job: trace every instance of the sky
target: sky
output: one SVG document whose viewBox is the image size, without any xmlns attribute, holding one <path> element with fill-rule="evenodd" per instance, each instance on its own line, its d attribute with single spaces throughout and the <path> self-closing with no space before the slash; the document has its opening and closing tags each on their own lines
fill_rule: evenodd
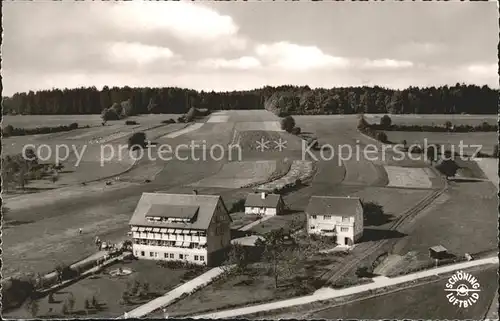
<svg viewBox="0 0 500 321">
<path fill-rule="evenodd" d="M 32 90 L 87 86 L 168 87 L 172 86 L 215 91 L 252 89 L 268 85 L 290 84 L 329 88 L 340 86 L 376 85 L 393 88 L 404 88 L 410 86 L 435 86 L 459 83 L 483 85 L 498 88 L 498 11 L 496 2 L 293 2 L 89 2 L 35 2 L 13 1 L 3 3 L 3 33 L 2 59 L 3 95 Z"/>
</svg>

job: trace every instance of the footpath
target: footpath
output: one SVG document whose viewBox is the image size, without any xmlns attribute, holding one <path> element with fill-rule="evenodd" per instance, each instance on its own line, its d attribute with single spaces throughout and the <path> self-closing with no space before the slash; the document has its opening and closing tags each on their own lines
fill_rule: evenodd
<svg viewBox="0 0 500 321">
<path fill-rule="evenodd" d="M 162 296 L 134 309 L 134 310 L 127 312 L 123 315 L 123 318 L 140 318 L 145 316 L 156 310 L 168 305 L 178 299 L 184 294 L 189 294 L 195 290 L 207 285 L 224 272 L 229 267 L 215 267 L 201 275 L 181 285 Z"/>
<path fill-rule="evenodd" d="M 225 318 L 233 318 L 256 313 L 297 306 L 307 304 L 318 301 L 322 301 L 365 292 L 376 289 L 388 287 L 438 275 L 482 265 L 493 264 L 498 264 L 499 261 L 497 256 L 494 257 L 450 265 L 440 267 L 410 274 L 392 278 L 384 277 L 378 277 L 374 278 L 372 283 L 355 286 L 343 289 L 321 288 L 311 295 L 285 300 L 241 308 L 200 315 L 191 317 L 197 319 L 200 318 L 208 319 Z"/>
</svg>

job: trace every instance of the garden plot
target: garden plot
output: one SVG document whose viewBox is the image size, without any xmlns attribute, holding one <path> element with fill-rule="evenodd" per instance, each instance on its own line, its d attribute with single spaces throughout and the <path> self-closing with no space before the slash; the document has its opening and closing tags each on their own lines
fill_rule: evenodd
<svg viewBox="0 0 500 321">
<path fill-rule="evenodd" d="M 257 189 L 264 190 L 272 191 L 276 189 L 280 190 L 288 184 L 292 184 L 298 180 L 304 181 L 312 176 L 313 172 L 313 163 L 310 161 L 293 160 L 292 164 L 288 173 L 284 176 L 274 181 L 258 186 Z"/>
<path fill-rule="evenodd" d="M 498 167 L 498 159 L 492 158 L 476 158 L 475 160 L 488 179 L 498 188 L 499 184 Z"/>
<path fill-rule="evenodd" d="M 263 161 L 231 162 L 223 165 L 222 169 L 217 174 L 199 181 L 192 184 L 192 186 L 210 187 L 239 188 L 254 183 L 265 181 L 276 169 L 276 161 L 267 161 Z"/>
<path fill-rule="evenodd" d="M 388 186 L 394 187 L 413 188 L 431 188 L 432 184 L 425 170 L 421 168 L 410 168 L 394 166 L 384 166 L 387 173 L 389 182 Z"/>
</svg>

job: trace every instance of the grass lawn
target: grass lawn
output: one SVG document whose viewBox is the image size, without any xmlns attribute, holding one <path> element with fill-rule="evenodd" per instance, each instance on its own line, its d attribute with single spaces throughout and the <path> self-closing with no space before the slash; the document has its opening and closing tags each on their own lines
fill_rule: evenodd
<svg viewBox="0 0 500 321">
<path fill-rule="evenodd" d="M 407 236 L 399 241 L 395 246 L 393 253 L 403 255 L 411 251 L 415 251 L 423 257 L 427 258 L 427 252 L 429 247 L 440 244 L 447 248 L 450 252 L 456 255 L 471 254 L 496 248 L 498 231 L 495 223 L 498 218 L 498 201 L 496 188 L 489 182 L 451 182 L 449 190 L 434 204 L 422 212 L 409 228 L 403 231 Z"/>
<path fill-rule="evenodd" d="M 295 220 L 304 224 L 305 224 L 306 217 L 304 212 L 297 212 L 295 213 L 290 213 L 290 214 L 274 216 L 267 220 L 251 228 L 249 231 L 259 234 L 264 234 L 268 232 L 282 228 L 286 229 L 289 228 L 291 223 Z"/>
<path fill-rule="evenodd" d="M 134 260 L 113 265 L 108 268 L 94 277 L 89 277 L 75 283 L 70 286 L 55 293 L 54 298 L 56 303 L 48 303 L 48 297 L 44 297 L 39 300 L 40 311 L 38 317 L 48 316 L 65 318 L 72 317 L 91 317 L 96 318 L 117 317 L 128 311 L 157 297 L 166 293 L 175 287 L 188 280 L 189 280 L 202 273 L 201 270 L 190 270 L 186 268 L 173 269 L 159 266 L 151 261 L 144 261 Z M 122 294 L 127 288 L 128 283 L 132 284 L 136 280 L 142 284 L 149 283 L 149 294 L 143 298 L 131 298 L 131 303 L 127 305 L 120 305 L 120 301 Z M 75 299 L 75 305 L 74 312 L 65 316 L 61 312 L 64 300 L 72 293 Z M 99 309 L 92 309 L 87 316 L 84 307 L 84 303 L 85 299 L 91 299 L 94 295 L 102 307 Z M 121 267 L 130 269 L 134 272 L 127 276 L 113 277 L 108 274 L 111 270 L 117 269 Z M 9 317 L 25 318 L 30 316 L 25 307 L 19 309 L 3 315 Z M 53 312 L 48 312 L 50 308 Z"/>
<path fill-rule="evenodd" d="M 321 311 L 309 313 L 303 313 L 297 318 L 322 319 L 335 319 L 339 318 L 348 319 L 435 319 L 448 320 L 459 319 L 465 319 L 478 320 L 483 319 L 492 301 L 498 286 L 497 267 L 484 270 L 479 270 L 471 272 L 478 280 L 481 286 L 480 296 L 477 302 L 469 308 L 460 308 L 449 303 L 444 290 L 447 278 L 434 283 L 426 284 L 373 298 L 352 302 L 336 307 L 325 309 Z"/>
<path fill-rule="evenodd" d="M 237 275 L 233 274 L 225 278 L 218 280 L 190 296 L 168 307 L 167 312 L 172 317 L 188 315 L 193 315 L 208 311 L 212 311 L 255 303 L 262 303 L 308 294 L 310 291 L 296 283 L 292 283 L 292 279 L 278 279 L 279 287 L 275 289 L 275 282 L 274 278 L 270 272 L 270 266 L 263 263 L 256 263 L 251 265 L 246 273 Z M 306 270 L 308 274 L 315 269 L 311 267 Z M 151 317 L 159 317 L 154 315 Z"/>
<path fill-rule="evenodd" d="M 230 214 L 232 221 L 231 225 L 231 229 L 237 230 L 238 229 L 255 221 L 259 219 L 260 217 L 259 215 L 253 214 L 246 214 L 243 212 L 236 212 L 238 213 L 234 213 Z"/>
</svg>

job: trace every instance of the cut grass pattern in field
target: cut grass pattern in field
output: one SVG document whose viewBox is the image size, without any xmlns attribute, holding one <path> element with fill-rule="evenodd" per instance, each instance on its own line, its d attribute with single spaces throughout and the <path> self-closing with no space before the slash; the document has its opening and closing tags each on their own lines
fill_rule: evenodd
<svg viewBox="0 0 500 321">
<path fill-rule="evenodd" d="M 265 180 L 276 170 L 276 161 L 264 161 L 253 161 L 231 162 L 224 164 L 221 170 L 215 175 L 201 180 L 195 183 L 191 184 L 192 186 L 215 187 L 238 188 L 257 182 Z"/>
<path fill-rule="evenodd" d="M 265 190 L 272 191 L 276 189 L 282 189 L 285 185 L 294 183 L 298 179 L 303 182 L 312 176 L 313 172 L 313 163 L 310 161 L 304 161 L 294 160 L 291 165 L 289 172 L 284 176 L 274 181 L 258 186 L 257 189 L 261 190 Z"/>
<path fill-rule="evenodd" d="M 359 159 L 352 158 L 347 160 L 343 161 L 343 163 L 346 169 L 346 174 L 343 183 L 345 184 L 364 185 L 371 186 L 375 185 L 379 186 L 383 186 L 387 185 L 387 175 L 385 171 L 382 166 L 369 161 L 363 158 Z"/>
<path fill-rule="evenodd" d="M 388 176 L 389 181 L 388 186 L 392 187 L 413 188 L 431 188 L 432 184 L 425 170 L 421 168 L 410 168 L 394 166 L 384 166 Z"/>
</svg>

